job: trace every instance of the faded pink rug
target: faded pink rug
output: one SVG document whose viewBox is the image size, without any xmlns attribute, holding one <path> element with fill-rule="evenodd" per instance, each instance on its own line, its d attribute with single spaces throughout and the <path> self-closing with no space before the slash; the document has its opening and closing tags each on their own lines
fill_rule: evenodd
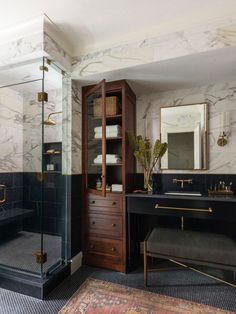
<svg viewBox="0 0 236 314">
<path fill-rule="evenodd" d="M 196 314 L 232 314 L 232 312 L 226 311 L 208 306 L 187 301 L 137 289 L 105 281 L 89 278 L 84 283 L 76 292 L 59 313 L 60 314 L 77 314 L 81 313 L 92 314 L 120 314 L 118 313 L 127 314 Z"/>
</svg>

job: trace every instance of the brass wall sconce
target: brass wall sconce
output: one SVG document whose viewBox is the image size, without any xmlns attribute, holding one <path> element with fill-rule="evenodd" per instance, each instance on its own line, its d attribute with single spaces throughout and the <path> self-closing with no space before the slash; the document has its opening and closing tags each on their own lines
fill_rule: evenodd
<svg viewBox="0 0 236 314">
<path fill-rule="evenodd" d="M 224 147 L 222 146 L 224 146 L 228 143 L 226 134 L 223 130 L 222 133 L 221 132 L 217 141 L 218 146 Z"/>
<path fill-rule="evenodd" d="M 219 117 L 220 119 L 220 133 L 217 142 L 218 146 L 222 147 L 228 144 L 228 138 L 227 134 L 229 134 L 230 119 L 229 112 L 222 112 Z"/>
<path fill-rule="evenodd" d="M 49 114 L 47 118 L 44 122 L 44 125 L 48 125 L 51 126 L 56 125 L 56 122 L 50 117 L 53 115 L 61 114 L 62 112 L 63 111 L 59 112 L 54 112 Z"/>
</svg>

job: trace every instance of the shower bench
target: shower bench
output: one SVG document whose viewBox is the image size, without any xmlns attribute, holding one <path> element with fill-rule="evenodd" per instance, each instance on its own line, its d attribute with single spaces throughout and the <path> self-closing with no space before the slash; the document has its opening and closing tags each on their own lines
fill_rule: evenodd
<svg viewBox="0 0 236 314">
<path fill-rule="evenodd" d="M 0 226 L 2 226 L 6 225 L 10 223 L 17 222 L 25 218 L 32 216 L 34 211 L 32 210 L 17 208 L 13 209 L 5 210 L 0 211 Z"/>
</svg>

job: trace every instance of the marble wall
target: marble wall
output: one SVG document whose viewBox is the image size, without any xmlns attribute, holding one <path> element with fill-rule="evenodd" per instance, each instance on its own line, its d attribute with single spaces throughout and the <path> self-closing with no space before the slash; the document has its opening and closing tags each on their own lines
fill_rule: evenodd
<svg viewBox="0 0 236 314">
<path fill-rule="evenodd" d="M 70 71 L 72 59 L 65 49 L 64 50 L 58 42 L 54 40 L 54 37 L 59 38 L 63 38 L 62 34 L 58 35 L 58 28 L 44 15 L 40 16 L 24 23 L 21 23 L 12 28 L 6 30 L 0 34 L 0 68 L 3 67 L 33 60 L 43 57 L 47 57 L 52 60 L 59 63 L 63 70 Z"/>
<path fill-rule="evenodd" d="M 23 107 L 23 97 L 19 92 L 9 88 L 2 88 L 0 91 L 0 148 L 0 173 L 7 172 L 21 172 L 23 168 Z"/>
<path fill-rule="evenodd" d="M 203 25 L 189 29 L 184 29 L 180 31 L 151 38 L 144 38 L 137 42 L 131 42 L 111 48 L 90 53 L 74 58 L 72 65 L 72 74 L 73 78 L 81 79 L 96 74 L 104 73 L 144 64 L 162 61 L 174 58 L 186 56 L 227 47 L 231 47 L 236 45 L 236 18 L 232 17 L 216 21 L 212 21 L 205 25 Z"/>
<path fill-rule="evenodd" d="M 57 142 L 62 142 L 62 114 L 55 115 L 51 118 L 57 123 L 53 126 L 44 125 L 44 131 L 42 135 L 42 103 L 37 101 L 35 93 L 26 93 L 24 96 L 24 103 L 23 107 L 24 117 L 23 148 L 24 149 L 23 164 L 23 172 L 40 172 L 42 169 L 42 160 L 41 156 L 42 148 L 42 143 Z M 62 89 L 57 89 L 48 91 L 48 102 L 44 102 L 44 120 L 46 120 L 49 114 L 53 112 L 58 112 L 62 111 Z"/>
<path fill-rule="evenodd" d="M 209 103 L 209 169 L 201 172 L 207 173 L 232 174 L 236 174 L 236 108 L 235 104 L 236 98 L 236 81 L 231 82 L 179 90 L 169 91 L 151 94 L 143 95 L 137 98 L 137 134 L 145 135 L 149 137 L 153 140 L 160 137 L 160 107 L 167 106 L 176 106 L 185 104 L 200 103 L 206 102 Z M 228 138 L 228 144 L 223 147 L 218 146 L 217 143 L 218 137 L 221 130 L 221 121 L 223 112 L 227 112 L 228 120 L 225 128 Z M 163 173 L 170 172 L 179 172 L 177 171 L 163 170 Z M 137 171 L 141 171 L 139 167 Z M 183 173 L 184 171 L 178 171 Z"/>
<path fill-rule="evenodd" d="M 72 173 L 75 174 L 81 174 L 82 172 L 82 90 L 80 84 L 73 80 L 72 85 Z"/>
</svg>

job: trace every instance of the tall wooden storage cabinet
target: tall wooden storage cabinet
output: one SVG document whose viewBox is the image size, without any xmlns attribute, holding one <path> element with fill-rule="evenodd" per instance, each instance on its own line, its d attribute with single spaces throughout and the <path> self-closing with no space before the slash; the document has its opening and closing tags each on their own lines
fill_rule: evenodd
<svg viewBox="0 0 236 314">
<path fill-rule="evenodd" d="M 83 263 L 89 265 L 117 270 L 117 271 L 126 272 L 126 220 L 125 193 L 132 191 L 135 168 L 135 162 L 132 150 L 128 142 L 128 132 L 135 133 L 135 111 L 136 99 L 135 95 L 125 80 L 107 82 L 103 81 L 96 85 L 83 87 L 83 180 L 84 184 L 83 189 L 82 236 L 83 258 Z"/>
</svg>

